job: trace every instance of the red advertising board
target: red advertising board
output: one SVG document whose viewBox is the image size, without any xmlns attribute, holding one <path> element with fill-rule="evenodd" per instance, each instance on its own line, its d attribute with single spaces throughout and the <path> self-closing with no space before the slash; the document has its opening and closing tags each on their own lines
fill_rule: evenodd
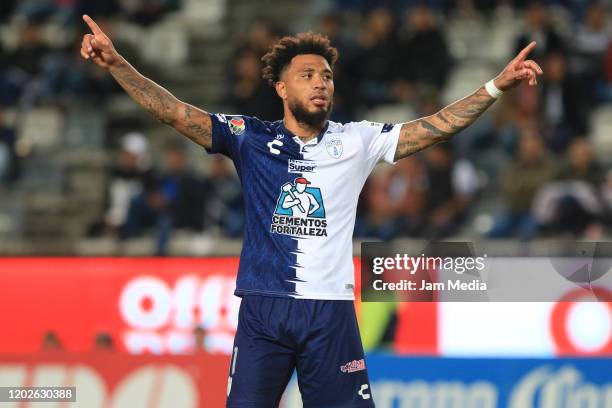
<svg viewBox="0 0 612 408">
<path fill-rule="evenodd" d="M 240 300 L 233 295 L 238 258 L 0 258 L 0 353 L 30 353 L 40 350 L 43 338 L 49 331 L 55 332 L 64 350 L 81 353 L 92 351 L 95 336 L 103 332 L 111 336 L 117 349 L 134 354 L 190 354 L 195 348 L 194 326 L 202 326 L 206 333 L 202 348 L 213 354 L 230 355 L 237 322 Z M 554 303 L 420 303 L 400 302 L 386 313 L 395 313 L 394 351 L 400 354 L 414 354 L 460 356 L 491 356 L 612 355 L 612 302 L 578 303 L 569 294 Z M 365 333 L 372 323 L 364 318 L 359 322 Z M 359 273 L 356 273 L 356 288 L 359 292 Z"/>
<path fill-rule="evenodd" d="M 210 258 L 206 259 L 188 258 L 71 258 L 9 259 L 0 259 L 0 328 L 0 351 L 31 352 L 40 349 L 43 337 L 49 330 L 55 333 L 66 350 L 76 352 L 91 351 L 95 336 L 103 331 L 111 335 L 118 349 L 138 353 L 189 353 L 193 348 L 193 327 L 199 325 L 206 330 L 206 348 L 211 352 L 229 353 L 236 327 L 239 298 L 233 296 L 238 259 L 234 258 Z"/>
</svg>

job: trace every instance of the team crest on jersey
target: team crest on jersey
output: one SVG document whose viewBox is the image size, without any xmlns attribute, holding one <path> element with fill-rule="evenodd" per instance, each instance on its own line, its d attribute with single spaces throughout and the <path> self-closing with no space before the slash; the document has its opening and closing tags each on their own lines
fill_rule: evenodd
<svg viewBox="0 0 612 408">
<path fill-rule="evenodd" d="M 279 234 L 302 237 L 321 236 L 327 236 L 327 221 L 325 217 L 325 209 L 320 188 L 316 187 L 311 187 L 310 181 L 303 177 L 297 177 L 293 183 L 287 183 L 282 186 L 272 219 L 271 232 Z"/>
<path fill-rule="evenodd" d="M 232 133 L 236 135 L 240 135 L 244 133 L 245 129 L 245 122 L 243 118 L 239 117 L 233 117 L 229 122 L 230 129 Z"/>
<path fill-rule="evenodd" d="M 330 137 L 326 142 L 326 149 L 328 153 L 332 158 L 337 159 L 341 157 L 343 150 L 343 146 L 341 138 L 337 136 L 335 137 Z"/>
</svg>

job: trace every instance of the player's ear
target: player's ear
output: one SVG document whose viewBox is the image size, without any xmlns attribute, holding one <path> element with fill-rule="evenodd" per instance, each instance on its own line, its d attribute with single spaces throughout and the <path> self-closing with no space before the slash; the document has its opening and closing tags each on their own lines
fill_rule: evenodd
<svg viewBox="0 0 612 408">
<path fill-rule="evenodd" d="M 275 89 L 279 97 L 283 100 L 285 100 L 287 95 L 285 83 L 283 81 L 279 81 L 275 83 Z"/>
</svg>

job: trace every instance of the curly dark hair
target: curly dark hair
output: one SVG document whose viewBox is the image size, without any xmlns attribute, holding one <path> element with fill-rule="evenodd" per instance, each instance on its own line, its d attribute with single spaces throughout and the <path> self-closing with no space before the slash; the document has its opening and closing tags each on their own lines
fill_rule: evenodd
<svg viewBox="0 0 612 408">
<path fill-rule="evenodd" d="M 282 72 L 296 55 L 311 54 L 319 55 L 326 59 L 332 69 L 338 57 L 338 52 L 336 48 L 331 46 L 330 41 L 326 36 L 309 32 L 306 33 L 300 33 L 295 36 L 287 36 L 280 39 L 262 59 L 265 65 L 262 71 L 262 77 L 267 80 L 270 85 L 274 86 L 279 80 Z"/>
</svg>

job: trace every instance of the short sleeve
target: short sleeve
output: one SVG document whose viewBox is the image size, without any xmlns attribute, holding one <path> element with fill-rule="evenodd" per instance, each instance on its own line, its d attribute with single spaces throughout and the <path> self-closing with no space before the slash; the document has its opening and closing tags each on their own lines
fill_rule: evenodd
<svg viewBox="0 0 612 408">
<path fill-rule="evenodd" d="M 400 132 L 401 124 L 388 124 L 366 121 L 362 121 L 355 124 L 358 126 L 359 132 L 362 138 L 367 151 L 367 159 L 373 165 L 382 160 L 392 164 L 396 163 L 394 159 Z"/>
<path fill-rule="evenodd" d="M 210 114 L 212 125 L 212 147 L 206 150 L 210 153 L 220 153 L 233 159 L 237 159 L 239 155 L 241 145 L 244 141 L 252 121 L 251 118 L 238 115 Z"/>
</svg>

